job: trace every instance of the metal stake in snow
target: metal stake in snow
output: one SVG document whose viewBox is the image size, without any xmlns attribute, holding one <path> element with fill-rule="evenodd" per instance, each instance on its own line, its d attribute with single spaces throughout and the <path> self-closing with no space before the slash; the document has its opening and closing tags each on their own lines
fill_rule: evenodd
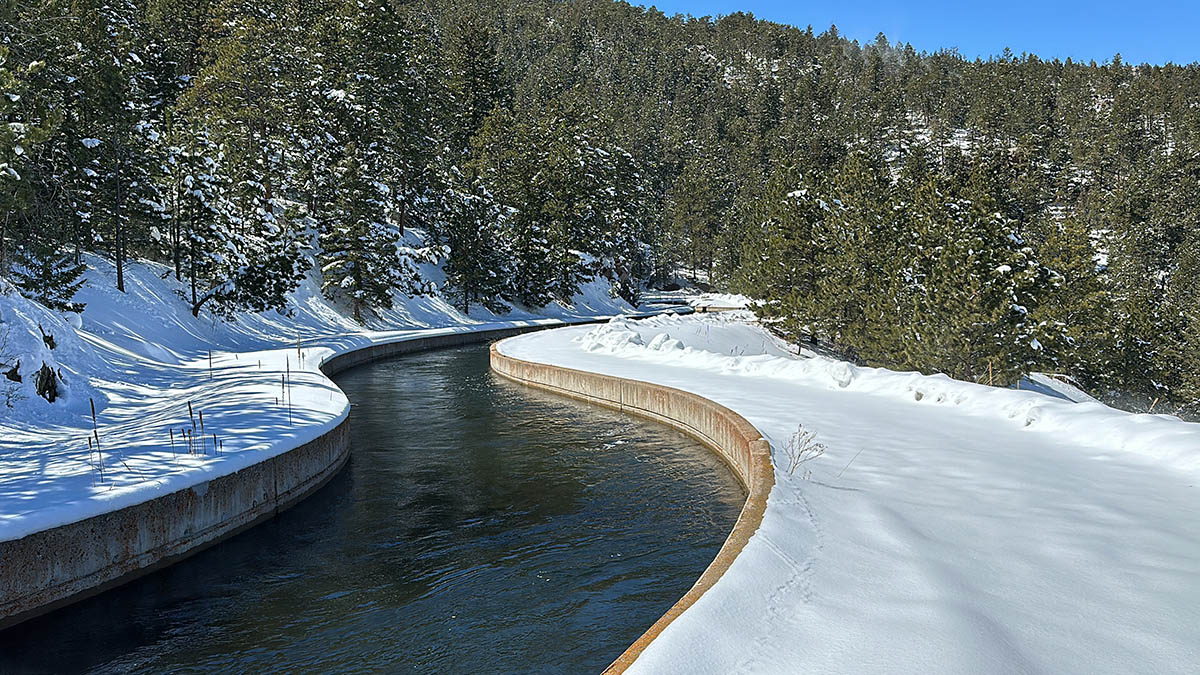
<svg viewBox="0 0 1200 675">
<path fill-rule="evenodd" d="M 208 349 L 208 362 L 210 374 L 210 379 L 213 379 L 213 370 L 212 355 L 212 351 Z"/>
<path fill-rule="evenodd" d="M 865 448 L 859 450 L 843 468 L 836 477 L 840 478 L 845 471 L 857 458 L 861 454 Z"/>
<path fill-rule="evenodd" d="M 290 358 L 288 358 L 285 365 L 286 369 L 285 394 L 287 400 L 289 420 L 289 424 L 293 425 L 292 414 L 292 400 L 290 394 Z"/>
<path fill-rule="evenodd" d="M 89 402 L 91 409 L 91 413 L 93 421 L 93 433 L 95 440 L 95 445 L 100 469 L 100 480 L 103 484 L 103 460 L 98 435 L 98 427 L 96 414 L 95 410 L 94 399 L 89 398 Z M 90 455 L 91 439 L 89 439 L 89 457 Z"/>
<path fill-rule="evenodd" d="M 289 424 L 292 424 L 291 406 L 287 396 L 287 381 L 285 375 L 281 374 L 281 382 L 282 396 L 281 400 L 288 410 Z"/>
</svg>

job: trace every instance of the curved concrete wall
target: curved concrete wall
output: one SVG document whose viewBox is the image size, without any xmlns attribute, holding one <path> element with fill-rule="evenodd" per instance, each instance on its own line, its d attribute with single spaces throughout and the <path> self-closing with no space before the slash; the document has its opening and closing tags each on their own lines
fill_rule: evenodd
<svg viewBox="0 0 1200 675">
<path fill-rule="evenodd" d="M 343 466 L 349 453 L 349 418 L 317 439 L 233 473 L 123 509 L 0 543 L 0 625 L 1 629 L 116 586 L 187 557 L 279 513 L 328 482 Z M 447 334 L 368 346 L 331 357 L 320 367 L 327 376 L 366 362 L 427 349 L 481 342 L 554 326 L 536 325 L 513 328 Z"/>
<path fill-rule="evenodd" d="M 769 444 L 749 422 L 731 410 L 695 394 L 654 384 L 515 359 L 502 354 L 494 344 L 491 349 L 490 361 L 493 371 L 511 380 L 658 421 L 680 430 L 708 446 L 729 465 L 747 489 L 747 500 L 729 536 L 713 561 L 689 591 L 607 669 L 606 673 L 620 673 L 630 666 L 648 645 L 677 617 L 700 598 L 726 571 L 760 525 L 766 506 L 767 497 L 774 483 Z"/>
</svg>

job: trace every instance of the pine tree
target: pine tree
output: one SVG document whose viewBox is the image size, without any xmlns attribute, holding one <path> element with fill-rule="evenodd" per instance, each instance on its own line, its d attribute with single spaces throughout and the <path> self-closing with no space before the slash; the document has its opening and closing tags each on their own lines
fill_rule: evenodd
<svg viewBox="0 0 1200 675">
<path fill-rule="evenodd" d="M 813 233 L 818 275 L 809 310 L 812 330 L 854 359 L 864 359 L 873 363 L 893 363 L 898 346 L 893 341 L 893 326 L 897 312 L 895 290 L 898 283 L 887 263 L 898 259 L 901 253 L 897 245 L 907 229 L 903 205 L 896 203 L 884 160 L 876 153 L 861 151 L 850 154 L 837 173 L 828 216 L 818 221 Z"/>
<path fill-rule="evenodd" d="M 816 262 L 820 254 L 814 242 L 814 233 L 830 215 L 832 205 L 825 195 L 826 188 L 815 179 L 802 175 L 794 166 L 783 166 L 773 175 L 757 206 L 757 227 L 747 239 L 748 248 L 743 257 L 756 262 L 741 280 L 741 288 L 764 301 L 760 311 L 788 338 L 813 337 L 814 306 L 819 272 Z"/>
<path fill-rule="evenodd" d="M 204 48 L 210 58 L 179 102 L 180 113 L 195 120 L 225 148 L 218 168 L 223 189 L 221 210 L 224 223 L 221 233 L 209 246 L 209 251 L 220 251 L 210 287 L 198 293 L 192 307 L 194 313 L 211 300 L 220 311 L 247 309 L 257 311 L 282 308 L 304 274 L 310 236 L 302 219 L 281 199 L 288 180 L 289 141 L 312 110 L 297 106 L 298 75 L 312 65 L 302 39 L 312 22 L 303 18 L 303 7 L 287 5 L 277 9 L 301 12 L 297 17 L 277 13 L 272 5 L 238 0 L 219 0 L 212 9 L 214 30 Z"/>
<path fill-rule="evenodd" d="M 1046 346 L 1057 372 L 1069 374 L 1087 386 L 1096 386 L 1100 381 L 1099 365 L 1102 358 L 1103 335 L 1107 332 L 1108 298 L 1106 289 L 1097 267 L 1095 247 L 1085 219 L 1080 215 L 1071 215 L 1058 221 L 1046 214 L 1038 223 L 1039 241 L 1036 245 L 1038 257 L 1047 268 L 1050 276 L 1037 313 L 1040 320 L 1065 333 L 1064 341 Z"/>
<path fill-rule="evenodd" d="M 469 313 L 472 304 L 481 305 L 495 312 L 503 311 L 504 305 L 498 300 L 504 295 L 511 278 L 505 249 L 501 237 L 507 213 L 493 198 L 483 185 L 469 179 L 464 179 L 468 186 L 452 192 L 445 201 L 448 207 L 445 224 L 441 227 L 446 255 L 444 268 L 448 290 L 464 313 Z"/>
<path fill-rule="evenodd" d="M 901 331 L 901 352 L 908 367 L 938 370 L 958 379 L 1010 383 L 1040 361 L 1041 343 L 1031 329 L 1031 309 L 1043 268 L 1037 263 L 1031 249 L 1016 235 L 1014 223 L 997 210 L 986 186 L 977 181 L 965 186 L 963 193 L 956 196 L 934 179 L 917 184 L 912 203 L 914 236 L 911 267 L 903 273 L 907 282 L 906 301 L 901 305 L 910 321 Z"/>
<path fill-rule="evenodd" d="M 35 235 L 16 248 L 11 272 L 13 281 L 23 295 L 36 301 L 49 308 L 61 311 L 81 312 L 85 308 L 83 303 L 72 301 L 73 297 L 83 285 L 86 266 L 74 260 L 72 256 L 60 250 L 56 242 L 50 237 Z"/>
<path fill-rule="evenodd" d="M 450 24 L 444 52 L 445 56 L 446 86 L 450 99 L 448 118 L 449 138 L 452 155 L 457 156 L 469 151 L 471 138 L 482 128 L 485 118 L 505 102 L 509 94 L 496 48 L 496 39 L 491 30 L 474 12 L 465 12 Z"/>
<path fill-rule="evenodd" d="M 344 297 L 351 303 L 353 318 L 364 323 L 364 308 L 392 308 L 392 289 L 406 288 L 414 273 L 399 255 L 397 249 L 398 234 L 386 221 L 385 203 L 386 191 L 365 176 L 362 163 L 356 156 L 354 148 L 350 148 L 346 158 L 337 169 L 337 197 L 328 221 L 323 224 L 320 240 L 321 248 L 320 263 L 323 280 L 322 288 L 330 298 Z"/>
<path fill-rule="evenodd" d="M 84 47 L 91 62 L 88 88 L 93 94 L 92 104 L 97 113 L 88 123 L 93 138 L 84 141 L 85 146 L 94 151 L 99 168 L 88 180 L 91 224 L 102 232 L 115 264 L 117 290 L 125 292 L 125 263 L 131 256 L 130 245 L 138 245 L 146 237 L 150 222 L 157 220 L 162 208 L 151 173 L 153 165 L 148 151 L 158 132 L 152 127 L 153 107 L 159 103 L 148 90 L 149 75 L 138 51 L 145 47 L 139 9 L 130 2 L 100 2 L 82 14 L 88 20 L 83 29 Z"/>
<path fill-rule="evenodd" d="M 553 203 L 552 172 L 548 170 L 551 143 L 562 133 L 556 123 L 548 129 L 545 120 L 540 125 L 528 117 L 519 117 L 504 111 L 489 117 L 474 142 L 475 162 L 479 175 L 501 204 L 510 210 L 510 216 L 504 220 L 503 237 L 512 258 L 512 278 L 505 299 L 530 307 L 539 307 L 551 302 L 554 282 L 566 252 L 553 246 L 555 212 L 559 207 Z"/>
<path fill-rule="evenodd" d="M 1192 230 L 1181 248 L 1173 285 L 1173 306 L 1179 309 L 1179 317 L 1183 325 L 1180 337 L 1173 355 L 1178 358 L 1182 379 L 1174 398 L 1178 403 L 1178 412 L 1191 419 L 1200 414 L 1200 305 L 1195 300 L 1200 297 L 1200 226 Z"/>
<path fill-rule="evenodd" d="M 18 225 L 16 221 L 20 213 L 29 207 L 36 189 L 31 154 L 37 147 L 53 136 L 60 121 L 58 115 L 48 109 L 48 102 L 35 94 L 30 82 L 45 65 L 44 61 L 30 60 L 23 64 L 16 62 L 8 42 L 23 37 L 18 30 L 15 6 L 9 2 L 0 6 L 0 31 L 4 36 L 0 41 L 0 115 L 7 123 L 0 125 L 0 211 L 3 215 L 0 221 L 0 276 L 4 276 L 10 262 L 9 241 Z"/>
<path fill-rule="evenodd" d="M 667 196 L 664 215 L 668 226 L 671 230 L 676 247 L 684 256 L 683 263 L 693 280 L 702 278 L 707 281 L 711 278 L 715 266 L 717 238 L 727 206 L 727 194 L 716 175 L 721 169 L 707 158 L 696 157 L 685 163 L 681 172 Z"/>
<path fill-rule="evenodd" d="M 1107 387 L 1112 393 L 1136 400 L 1133 404 L 1145 409 L 1156 399 L 1169 393 L 1169 378 L 1163 367 L 1169 367 L 1163 353 L 1163 317 L 1161 313 L 1167 288 L 1164 241 L 1154 221 L 1154 199 L 1150 190 L 1150 178 L 1157 170 L 1152 161 L 1146 158 L 1104 198 L 1101 213 L 1108 259 L 1105 278 L 1109 286 L 1110 313 L 1104 357 Z"/>
</svg>

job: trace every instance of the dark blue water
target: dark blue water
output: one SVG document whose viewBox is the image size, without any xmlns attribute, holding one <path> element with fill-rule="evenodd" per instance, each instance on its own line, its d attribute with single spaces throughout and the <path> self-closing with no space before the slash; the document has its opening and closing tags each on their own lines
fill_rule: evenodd
<svg viewBox="0 0 1200 675">
<path fill-rule="evenodd" d="M 732 474 L 705 448 L 667 428 L 506 382 L 487 372 L 487 349 L 480 346 L 416 354 L 347 371 L 335 379 L 352 400 L 352 461 L 329 485 L 283 515 L 175 566 L 0 634 L 0 672 L 295 672 L 597 672 L 610 663 L 686 591 L 712 559 L 734 523 L 744 497 Z"/>
</svg>

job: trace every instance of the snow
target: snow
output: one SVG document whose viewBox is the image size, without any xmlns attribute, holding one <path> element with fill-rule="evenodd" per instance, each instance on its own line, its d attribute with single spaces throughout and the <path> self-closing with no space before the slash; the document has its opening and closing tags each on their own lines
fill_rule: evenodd
<svg viewBox="0 0 1200 675">
<path fill-rule="evenodd" d="M 803 358 L 777 352 L 760 328 L 720 315 L 694 315 L 565 328 L 508 339 L 499 348 L 517 358 L 648 381 L 695 392 L 738 411 L 766 435 L 772 446 L 777 477 L 761 527 L 719 582 L 653 641 L 629 672 L 643 673 L 810 672 L 1190 672 L 1200 660 L 1200 583 L 1200 516 L 1195 488 L 1200 467 L 1200 427 L 1168 416 L 1129 414 L 1092 402 L 1075 403 L 1030 391 L 996 388 L 934 376 L 859 367 L 821 357 Z M 800 423 L 827 447 L 823 456 L 788 474 L 785 445 Z"/>
<path fill-rule="evenodd" d="M 714 293 L 704 293 L 690 300 L 691 306 L 698 308 L 744 309 L 750 305 L 752 300 L 745 295 Z"/>
<path fill-rule="evenodd" d="M 1066 376 L 1058 376 L 1042 373 L 1031 373 L 1021 380 L 1019 388 L 1037 391 L 1073 402 L 1083 402 L 1100 403 L 1099 401 L 1078 387 L 1066 380 Z"/>
<path fill-rule="evenodd" d="M 597 279 L 585 285 L 571 306 L 555 305 L 535 310 L 516 308 L 502 317 L 479 307 L 465 317 L 439 295 L 395 298 L 395 307 L 358 324 L 321 294 L 315 272 L 291 296 L 287 313 L 239 314 L 229 323 L 204 314 L 196 320 L 182 296 L 186 290 L 163 265 L 134 263 L 125 267 L 126 294 L 114 290 L 115 268 L 103 258 L 87 257 L 87 281 L 75 299 L 88 304 L 82 315 L 59 315 L 18 295 L 8 286 L 0 290 L 0 365 L 21 358 L 19 386 L 0 376 L 0 541 L 83 519 L 207 481 L 284 452 L 336 426 L 349 413 L 347 398 L 319 370 L 319 365 L 334 355 L 367 345 L 456 332 L 578 321 L 633 311 L 624 301 L 609 296 L 607 283 Z M 62 373 L 61 399 L 52 404 L 35 394 L 32 374 L 44 363 Z M 188 403 L 197 417 L 203 412 L 204 452 L 188 455 L 183 434 L 194 429 Z M 440 268 L 433 263 L 421 265 L 425 278 L 441 283 Z M 55 349 L 45 346 L 37 325 L 55 338 Z M 408 245 L 419 246 L 420 235 L 410 232 Z M 89 449 L 89 438 L 99 441 L 100 455 Z M 98 417 L 95 433 L 91 413 L 93 403 Z"/>
<path fill-rule="evenodd" d="M 578 344 L 584 351 L 639 355 L 644 352 L 669 351 L 690 347 L 695 352 L 734 356 L 766 355 L 783 359 L 797 359 L 793 348 L 750 322 L 754 315 L 744 311 L 719 313 L 704 321 L 680 321 L 679 317 L 668 315 L 653 321 L 627 321 L 623 319 L 612 320 L 600 329 L 592 331 L 578 337 Z"/>
</svg>

